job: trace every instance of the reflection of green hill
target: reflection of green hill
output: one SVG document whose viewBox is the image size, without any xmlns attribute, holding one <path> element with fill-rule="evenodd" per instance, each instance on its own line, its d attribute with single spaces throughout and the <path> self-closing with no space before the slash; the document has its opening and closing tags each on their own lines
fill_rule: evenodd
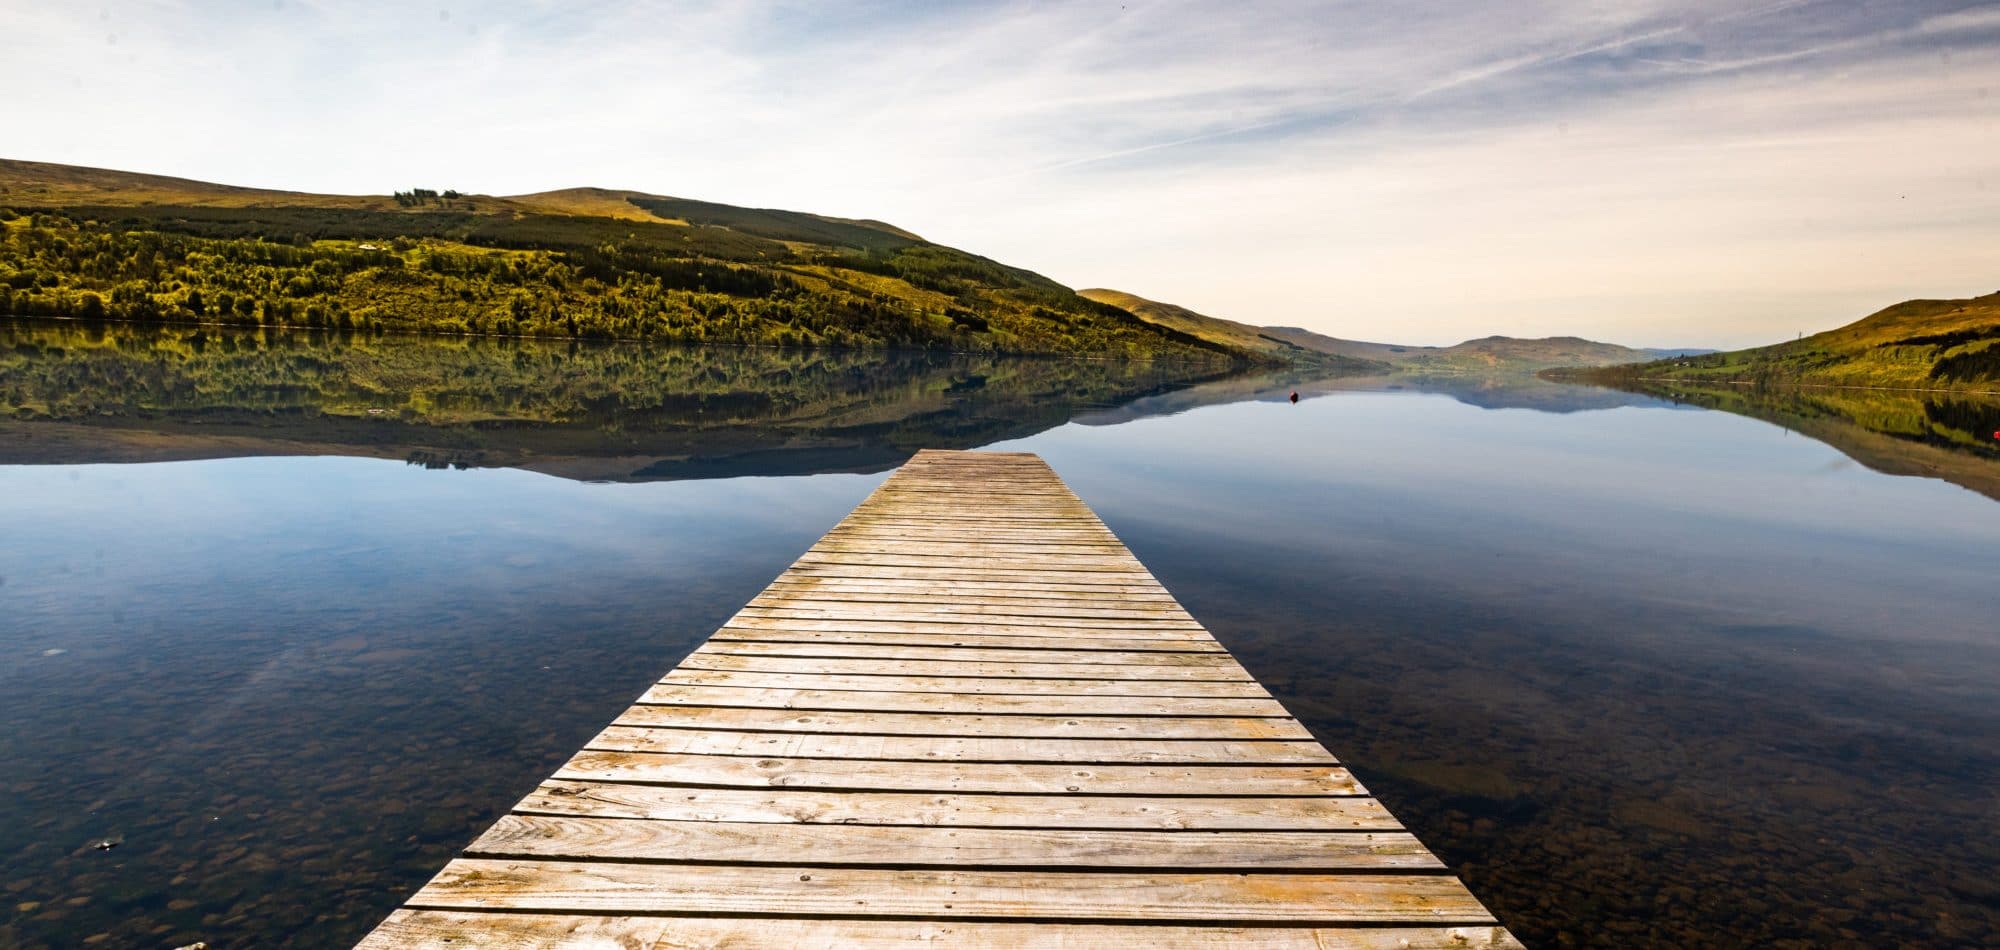
<svg viewBox="0 0 2000 950">
<path fill-rule="evenodd" d="M 884 468 L 923 446 L 964 447 L 1026 435 L 1062 423 L 1074 414 L 1210 378 L 1196 370 L 1157 364 L 941 354 L 619 346 L 485 339 L 383 338 L 73 324 L 5 324 L 0 333 L 0 462 L 85 462 L 287 454 L 346 454 L 396 458 L 432 465 L 527 467 L 581 478 L 663 478 Z"/>
<path fill-rule="evenodd" d="M 1295 366 L 1281 369 L 1263 368 L 1213 379 L 1154 395 L 1141 396 L 1119 406 L 1078 416 L 1072 421 L 1084 425 L 1114 425 L 1152 416 L 1170 415 L 1207 406 L 1251 401 L 1284 403 L 1293 392 L 1305 399 L 1343 393 L 1404 392 L 1442 395 L 1481 409 L 1519 409 L 1559 414 L 1638 406 L 1657 408 L 1669 405 L 1661 399 L 1638 393 L 1558 383 L 1518 374 L 1487 377 L 1448 374 L 1422 375 L 1395 373 L 1384 375 L 1353 375 L 1323 367 Z"/>
<path fill-rule="evenodd" d="M 1676 381 L 1631 384 L 1627 389 L 1680 403 L 1723 410 L 1768 421 L 1827 443 L 1867 467 L 1889 474 L 1939 478 L 2000 501 L 2000 400 L 1961 393 L 1930 393 L 1823 388 L 1698 386 Z"/>
</svg>

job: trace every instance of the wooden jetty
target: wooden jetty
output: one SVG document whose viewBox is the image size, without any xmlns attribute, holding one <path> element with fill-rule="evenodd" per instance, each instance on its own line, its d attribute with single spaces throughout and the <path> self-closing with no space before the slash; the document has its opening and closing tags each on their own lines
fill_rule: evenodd
<svg viewBox="0 0 2000 950">
<path fill-rule="evenodd" d="M 1492 915 L 1197 623 L 1036 455 L 924 451 L 911 460 L 731 620 L 364 939 L 361 947 L 1054 947 L 1455 948 L 1520 946 Z"/>
</svg>

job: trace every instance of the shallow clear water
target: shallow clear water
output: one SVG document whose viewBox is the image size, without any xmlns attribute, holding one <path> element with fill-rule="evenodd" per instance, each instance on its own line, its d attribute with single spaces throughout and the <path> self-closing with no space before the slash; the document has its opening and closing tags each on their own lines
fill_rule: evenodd
<svg viewBox="0 0 2000 950">
<path fill-rule="evenodd" d="M 1943 481 L 1878 475 L 1822 442 L 1749 418 L 1598 391 L 1514 400 L 1358 384 L 1312 391 L 1298 405 L 1193 390 L 1129 403 L 995 447 L 1040 452 L 1183 601 L 1530 944 L 1902 943 L 1963 946 L 2000 941 L 2000 839 L 2000 503 Z M 824 532 L 884 476 L 878 473 L 594 484 L 509 468 L 460 470 L 337 455 L 113 464 L 0 465 L 0 944 L 151 946 L 345 945 L 355 939 Z"/>
</svg>

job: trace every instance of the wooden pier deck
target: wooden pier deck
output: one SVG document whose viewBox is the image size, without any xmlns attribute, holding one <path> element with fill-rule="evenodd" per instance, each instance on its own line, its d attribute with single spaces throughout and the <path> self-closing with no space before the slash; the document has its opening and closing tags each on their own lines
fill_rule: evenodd
<svg viewBox="0 0 2000 950">
<path fill-rule="evenodd" d="M 1038 457 L 1018 453 L 920 452 L 714 635 L 364 939 L 361 947 L 1064 947 L 1519 947 L 1477 900 L 1210 636 Z"/>
</svg>

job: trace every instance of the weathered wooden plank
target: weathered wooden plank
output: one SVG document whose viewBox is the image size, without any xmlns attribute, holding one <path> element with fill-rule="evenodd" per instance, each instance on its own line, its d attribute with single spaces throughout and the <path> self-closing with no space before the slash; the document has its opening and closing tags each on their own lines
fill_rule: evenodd
<svg viewBox="0 0 2000 950">
<path fill-rule="evenodd" d="M 830 593 L 901 594 L 948 597 L 961 596 L 974 597 L 990 595 L 1004 597 L 1044 599 L 1093 599 L 1101 596 L 1146 602 L 1178 603 L 1168 592 L 1151 584 L 1063 586 L 1058 583 L 1037 584 L 1013 582 L 938 581 L 905 577 L 879 578 L 843 578 L 788 573 L 773 582 L 768 589 L 783 591 L 820 591 Z"/>
<path fill-rule="evenodd" d="M 1288 714 L 1276 700 L 1261 698 L 1005 695 L 895 691 L 827 690 L 792 687 L 772 688 L 745 688 L 737 686 L 697 686 L 661 683 L 649 689 L 639 701 L 644 704 L 748 707 L 805 710 L 916 712 L 986 715 L 1006 714 L 1159 716 L 1164 717 L 1283 717 Z"/>
<path fill-rule="evenodd" d="M 1170 621 L 1180 625 L 1195 624 L 1178 605 L 1122 604 L 1115 601 L 1060 603 L 1049 605 L 1025 604 L 1003 605 L 985 601 L 949 600 L 922 601 L 894 597 L 863 599 L 828 597 L 824 595 L 766 592 L 753 599 L 744 609 L 758 616 L 808 616 L 818 618 L 858 617 L 953 617 L 994 618 L 1003 622 L 1017 622 L 1022 618 L 1045 618 L 1049 620 L 1112 619 L 1148 622 Z"/>
<path fill-rule="evenodd" d="M 1050 616 L 1025 610 L 987 611 L 943 605 L 896 605 L 854 604 L 819 608 L 746 606 L 733 619 L 839 620 L 875 620 L 1053 627 L 1074 629 L 1161 630 L 1201 630 L 1199 624 L 1181 615 L 1091 617 L 1067 615 Z"/>
<path fill-rule="evenodd" d="M 861 824 L 975 827 L 1194 830 L 1398 830 L 1401 826 L 1376 799 L 1362 796 L 1258 797 L 1194 797 L 826 791 L 804 789 L 724 788 L 549 780 L 517 805 L 516 812 L 685 821 L 715 821 L 849 825 Z"/>
<path fill-rule="evenodd" d="M 978 499 L 981 504 L 1004 506 L 1010 498 L 1020 497 L 1020 506 L 1079 504 L 1078 498 L 1049 473 L 955 473 L 936 471 L 924 472 L 911 472 L 913 477 L 886 481 L 875 489 L 867 501 L 887 505 L 901 496 L 935 494 Z"/>
<path fill-rule="evenodd" d="M 1018 545 L 928 542 L 824 540 L 810 549 L 817 554 L 854 554 L 876 556 L 900 556 L 980 562 L 989 561 L 1003 562 L 1029 560 L 1039 564 L 1064 567 L 1075 566 L 1133 569 L 1140 563 L 1120 546 L 1078 546 L 1049 544 Z"/>
<path fill-rule="evenodd" d="M 968 715 L 920 713 L 813 711 L 723 707 L 640 705 L 629 708 L 617 717 L 616 725 L 695 730 L 1006 738 L 1029 739 L 1066 738 L 1121 739 L 1310 740 L 1310 733 L 1296 721 L 1288 718 L 1218 717 L 1182 718 L 1129 716 Z"/>
<path fill-rule="evenodd" d="M 969 531 L 964 520 L 951 520 L 928 523 L 858 515 L 845 520 L 828 532 L 828 536 L 898 540 L 962 540 L 971 537 L 987 542 L 1008 541 L 1118 544 L 1116 535 L 1100 525 L 1082 521 L 1067 525 L 1051 525 L 1032 527 L 979 526 Z"/>
<path fill-rule="evenodd" d="M 1023 573 L 1032 576 L 1095 574 L 1126 578 L 1149 577 L 1144 571 L 1123 563 L 1105 563 L 1100 560 L 1068 560 L 1062 563 L 1028 556 L 998 558 L 941 556 L 909 553 L 849 552 L 809 549 L 795 562 L 794 568 L 815 565 L 832 565 L 842 567 L 889 567 L 909 569 L 956 570 L 981 573 L 990 576 L 1002 573 Z"/>
<path fill-rule="evenodd" d="M 1081 511 L 1051 511 L 1029 506 L 1008 509 L 995 507 L 969 509 L 942 502 L 929 505 L 907 502 L 891 506 L 887 502 L 877 504 L 865 503 L 860 510 L 864 515 L 893 510 L 900 515 L 943 519 L 957 519 L 970 524 L 1008 524 L 1021 525 L 1039 523 L 1070 524 L 1086 523 Z"/>
<path fill-rule="evenodd" d="M 1050 477 L 1019 476 L 995 472 L 969 475 L 963 473 L 913 472 L 914 477 L 885 482 L 870 495 L 865 503 L 885 507 L 897 507 L 913 496 L 922 501 L 945 504 L 963 498 L 971 507 L 1023 508 L 1080 505 L 1080 499 Z M 923 497 L 941 495 L 942 499 Z"/>
<path fill-rule="evenodd" d="M 703 650 L 692 654 L 680 665 L 683 670 L 727 671 L 835 676 L 968 677 L 1198 682 L 1253 682 L 1241 666 L 1190 666 L 1151 664 L 996 662 L 961 660 L 897 660 L 877 658 L 803 657 L 756 655 L 733 655 Z"/>
<path fill-rule="evenodd" d="M 1011 608 L 1026 607 L 1046 609 L 1077 608 L 1092 610 L 1109 608 L 1152 611 L 1154 616 L 1187 617 L 1184 607 L 1169 599 L 1129 594 L 1108 593 L 1100 597 L 1084 591 L 1058 591 L 1035 595 L 1013 592 L 927 590 L 919 587 L 862 589 L 839 587 L 805 587 L 772 585 L 745 606 L 767 607 L 813 603 L 822 605 L 851 604 L 901 605 L 922 608 L 947 605 L 978 606 L 1000 614 L 1007 614 Z"/>
<path fill-rule="evenodd" d="M 689 822 L 618 818 L 505 815 L 466 849 L 466 857 L 647 861 L 695 864 L 797 864 L 803 859 L 816 867 L 867 865 L 918 868 L 1147 868 L 1157 871 L 1238 870 L 1441 870 L 1443 865 L 1406 832 L 1190 831 L 966 828 L 957 827 Z"/>
<path fill-rule="evenodd" d="M 1359 785 L 1346 770 L 1337 766 L 1137 765 L 921 762 L 646 753 L 587 750 L 577 754 L 554 774 L 558 780 L 633 782 L 749 788 L 778 787 L 850 790 L 1059 794 L 1282 796 L 1358 794 Z"/>
<path fill-rule="evenodd" d="M 1000 507 L 990 506 L 969 508 L 951 505 L 948 501 L 930 504 L 904 499 L 896 502 L 862 506 L 854 514 L 855 524 L 870 519 L 884 520 L 893 519 L 916 523 L 953 521 L 973 531 L 990 527 L 1024 529 L 1040 526 L 1059 528 L 1077 528 L 1100 527 L 1078 509 L 1057 510 L 1033 506 Z"/>
<path fill-rule="evenodd" d="M 1154 585 L 1158 583 L 1149 573 L 1142 571 L 1102 572 L 1071 572 L 1025 569 L 911 567 L 897 564 L 884 565 L 860 563 L 851 559 L 821 561 L 810 558 L 809 552 L 787 570 L 786 577 L 793 579 L 813 577 L 835 577 L 853 579 L 888 579 L 937 583 L 963 581 L 1050 584 L 1067 588 L 1103 586 L 1109 588 L 1121 588 L 1133 585 Z"/>
<path fill-rule="evenodd" d="M 991 695 L 1084 696 L 1223 698 L 1268 698 L 1268 692 L 1253 680 L 1239 682 L 991 678 L 936 676 L 827 675 L 709 670 L 683 667 L 672 671 L 660 682 L 664 685 L 736 686 L 754 688 L 950 693 Z"/>
<path fill-rule="evenodd" d="M 794 950 L 862 950 L 914 946 L 946 950 L 1091 950 L 1158 947 L 1243 950 L 1519 950 L 1521 945 L 1498 926 L 1430 927 L 1343 927 L 1331 928 L 1017 923 L 997 921 L 593 916 L 415 910 L 399 910 L 360 946 L 366 950 L 413 947 L 471 950 L 529 950 L 533 948 L 647 948 L 651 950 L 745 950 L 780 946 Z"/>
<path fill-rule="evenodd" d="M 914 646 L 870 644 L 744 642 L 712 639 L 692 653 L 690 657 L 723 655 L 741 657 L 839 658 L 844 660 L 974 662 L 1003 663 L 1025 660 L 1040 663 L 1218 669 L 1238 673 L 1242 668 L 1227 653 L 1199 652 L 1072 650 L 1055 643 L 1041 648 L 991 648 L 951 645 L 943 646 Z"/>
<path fill-rule="evenodd" d="M 969 762 L 1296 764 L 1334 763 L 1336 759 L 1314 740 L 1163 739 L 1151 738 L 1035 738 L 833 734 L 662 728 L 619 724 L 608 727 L 585 745 L 585 749 L 629 752 L 805 758 Z"/>
<path fill-rule="evenodd" d="M 1340 924 L 1426 919 L 1436 924 L 1491 924 L 1493 919 L 1456 879 L 1443 875 L 1274 872 L 1250 876 L 1226 873 L 1103 872 L 1062 875 L 1061 886 L 1050 887 L 1046 874 L 1034 871 L 825 868 L 813 866 L 662 865 L 548 860 L 529 861 L 467 858 L 453 861 L 409 901 L 410 907 L 427 909 L 637 912 L 919 916 L 966 918 L 1036 918 L 1062 920 L 1193 920 L 1207 922 Z"/>
<path fill-rule="evenodd" d="M 1001 502 L 1016 488 L 1032 491 L 1034 503 L 1059 504 L 1077 499 L 1051 472 L 1013 473 L 996 470 L 981 472 L 951 472 L 933 469 L 919 469 L 911 472 L 913 477 L 886 481 L 875 489 L 868 500 L 875 501 L 904 494 L 915 494 L 948 490 L 955 496 L 961 494 L 976 496 L 992 493 L 988 487 L 999 490 Z"/>
<path fill-rule="evenodd" d="M 1040 636 L 985 634 L 944 634 L 871 631 L 864 624 L 860 630 L 797 630 L 780 627 L 766 628 L 723 627 L 708 642 L 719 647 L 745 643 L 762 643 L 796 645 L 834 644 L 896 646 L 979 647 L 1019 649 L 1023 651 L 1046 650 L 1085 653 L 1093 651 L 1224 654 L 1224 647 L 1210 639 L 1157 639 L 1110 637 L 1071 637 L 1059 631 L 1039 630 Z"/>
<path fill-rule="evenodd" d="M 1029 538 L 1060 537 L 1072 534 L 1091 538 L 1116 537 L 1115 533 L 1098 523 L 1077 519 L 1054 519 L 1031 523 L 1015 521 L 987 521 L 961 516 L 918 515 L 885 511 L 856 511 L 832 530 L 865 532 L 882 531 L 911 531 L 927 536 Z"/>
<path fill-rule="evenodd" d="M 976 606 L 1004 613 L 1011 607 L 1076 610 L 1118 609 L 1147 611 L 1151 615 L 1187 616 L 1181 605 L 1163 597 L 1129 594 L 1054 593 L 1030 595 L 1022 593 L 996 593 L 968 590 L 956 592 L 883 589 L 859 591 L 829 588 L 772 585 L 752 600 L 752 606 L 861 603 Z"/>
<path fill-rule="evenodd" d="M 1095 584 L 1068 586 L 1054 580 L 1025 584 L 1019 582 L 939 581 L 922 576 L 902 576 L 886 578 L 844 578 L 788 572 L 775 580 L 766 590 L 789 593 L 811 592 L 849 594 L 972 597 L 1069 601 L 1109 598 L 1122 602 L 1179 604 L 1168 592 L 1141 578 L 1121 584 Z"/>
<path fill-rule="evenodd" d="M 953 620 L 910 620 L 849 618 L 831 619 L 753 616 L 738 614 L 727 622 L 731 628 L 807 631 L 911 633 L 965 635 L 1036 635 L 1079 640 L 1090 637 L 1121 639 L 1143 638 L 1213 643 L 1212 635 L 1198 626 L 1152 623 L 1144 625 L 1112 624 L 1052 624 L 1045 622 L 998 623 L 972 618 Z"/>
<path fill-rule="evenodd" d="M 1124 545 L 1113 541 L 1069 542 L 1044 538 L 1032 541 L 990 540 L 982 536 L 977 540 L 904 540 L 881 538 L 852 539 L 830 532 L 816 547 L 821 550 L 859 550 L 875 553 L 951 554 L 968 557 L 1072 557 L 1089 560 L 1100 560 L 1124 564 L 1137 562 Z"/>
</svg>

